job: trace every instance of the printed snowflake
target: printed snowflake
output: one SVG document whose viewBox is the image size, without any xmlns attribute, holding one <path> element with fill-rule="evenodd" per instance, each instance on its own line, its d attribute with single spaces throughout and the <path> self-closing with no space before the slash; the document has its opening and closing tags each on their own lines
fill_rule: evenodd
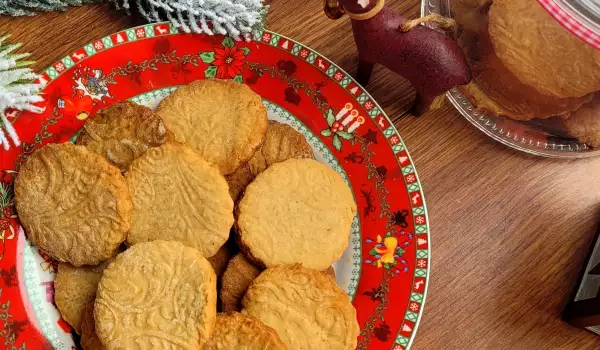
<svg viewBox="0 0 600 350">
<path fill-rule="evenodd" d="M 136 35 L 139 37 L 144 37 L 145 35 L 145 30 L 142 28 L 140 28 L 136 30 Z"/>
<path fill-rule="evenodd" d="M 391 137 L 390 140 L 391 144 L 394 145 L 398 143 L 399 141 L 399 137 L 396 135 L 395 135 Z"/>
<path fill-rule="evenodd" d="M 412 175 L 408 175 L 406 178 L 407 182 L 412 183 L 416 181 L 416 180 L 415 176 L 411 174 Z"/>
<path fill-rule="evenodd" d="M 420 268 L 425 268 L 427 264 L 425 260 L 420 260 L 417 262 L 417 266 Z"/>
<path fill-rule="evenodd" d="M 401 345 L 397 344 L 396 344 L 393 349 L 394 350 L 403 350 L 403 347 Z"/>
<path fill-rule="evenodd" d="M 262 37 L 262 40 L 265 41 L 270 41 L 271 37 L 271 34 L 267 33 L 264 33 Z"/>
<path fill-rule="evenodd" d="M 309 53 L 307 50 L 303 50 L 302 52 L 301 50 L 300 56 L 303 58 L 307 58 L 307 57 Z"/>
<path fill-rule="evenodd" d="M 419 305 L 415 303 L 411 303 L 409 307 L 410 310 L 415 311 L 415 312 L 419 310 Z"/>
<path fill-rule="evenodd" d="M 58 72 L 62 72 L 65 68 L 65 67 L 62 63 L 58 63 L 55 67 Z"/>
<path fill-rule="evenodd" d="M 417 216 L 415 220 L 417 224 L 421 225 L 425 223 L 425 218 L 421 216 Z"/>
<path fill-rule="evenodd" d="M 338 71 L 335 75 L 334 78 L 339 81 L 339 80 L 343 79 L 343 75 L 342 73 Z"/>
<path fill-rule="evenodd" d="M 96 41 L 94 44 L 94 46 L 96 50 L 100 50 L 103 49 L 103 43 L 99 41 Z"/>
<path fill-rule="evenodd" d="M 365 109 L 369 110 L 373 108 L 374 106 L 374 105 L 371 101 L 367 101 L 369 102 L 366 102 L 364 106 L 365 108 Z"/>
</svg>

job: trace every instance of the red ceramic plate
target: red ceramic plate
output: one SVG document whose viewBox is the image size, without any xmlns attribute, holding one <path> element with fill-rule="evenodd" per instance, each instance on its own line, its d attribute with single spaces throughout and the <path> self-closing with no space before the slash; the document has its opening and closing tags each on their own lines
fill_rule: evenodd
<svg viewBox="0 0 600 350">
<path fill-rule="evenodd" d="M 317 52 L 281 35 L 268 31 L 255 33 L 253 42 L 235 42 L 226 37 L 180 33 L 166 22 L 129 29 L 97 40 L 64 58 L 43 72 L 39 82 L 45 85 L 46 111 L 42 114 L 6 112 L 22 140 L 22 145 L 0 153 L 0 232 L 1 236 L 0 279 L 0 321 L 3 325 L 0 340 L 7 347 L 34 349 L 77 349 L 77 337 L 54 307 L 53 282 L 57 264 L 28 241 L 15 213 L 11 184 L 24 160 L 47 143 L 59 143 L 73 140 L 80 127 L 99 110 L 117 101 L 129 99 L 152 107 L 178 87 L 194 80 L 214 77 L 233 80 L 246 84 L 262 96 L 270 118 L 290 125 L 305 135 L 315 152 L 317 159 L 340 173 L 353 190 L 359 209 L 352 228 L 350 246 L 335 266 L 338 284 L 348 292 L 356 308 L 361 331 L 358 349 L 405 349 L 411 346 L 421 316 L 428 282 L 430 245 L 428 220 L 422 191 L 414 166 L 400 137 L 391 122 L 370 95 L 345 72 Z"/>
</svg>

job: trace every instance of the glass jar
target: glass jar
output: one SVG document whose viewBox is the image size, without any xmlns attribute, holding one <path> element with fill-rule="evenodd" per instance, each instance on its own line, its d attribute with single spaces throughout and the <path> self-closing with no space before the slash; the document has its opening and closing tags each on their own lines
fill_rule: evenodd
<svg viewBox="0 0 600 350">
<path fill-rule="evenodd" d="M 576 138 L 577 130 L 590 129 L 589 117 L 586 125 L 569 126 L 568 121 L 576 112 L 580 116 L 594 114 L 594 127 L 598 128 L 596 136 L 600 136 L 600 92 L 590 93 L 586 103 L 563 115 L 544 119 L 514 116 L 508 118 L 494 108 L 479 108 L 474 106 L 477 102 L 477 91 L 473 91 L 463 86 L 455 88 L 448 92 L 447 97 L 460 113 L 475 126 L 494 139 L 515 149 L 542 156 L 565 158 L 580 158 L 600 155 L 600 141 L 584 137 Z M 537 0 L 545 9 L 566 28 L 600 50 L 600 4 L 595 0 Z M 446 17 L 455 17 L 459 25 L 458 38 L 470 29 L 461 28 L 460 13 L 452 13 L 451 3 L 454 1 L 464 3 L 469 1 L 482 3 L 486 1 L 468 0 L 422 0 L 422 16 L 436 13 Z M 499 69 L 497 73 L 502 76 L 505 70 Z M 500 87 L 504 89 L 510 89 L 510 84 Z M 465 55 L 469 55 L 469 50 L 465 48 Z M 587 45 L 582 40 L 581 45 Z M 477 67 L 471 67 L 475 72 Z"/>
</svg>

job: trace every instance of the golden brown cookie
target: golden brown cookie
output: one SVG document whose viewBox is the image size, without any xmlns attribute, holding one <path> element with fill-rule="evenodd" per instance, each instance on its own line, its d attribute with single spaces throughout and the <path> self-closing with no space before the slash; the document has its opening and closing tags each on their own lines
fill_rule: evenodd
<svg viewBox="0 0 600 350">
<path fill-rule="evenodd" d="M 159 239 L 179 241 L 202 252 L 206 258 L 213 256 L 228 239 L 233 220 L 233 202 L 229 194 L 227 182 L 217 169 L 207 162 L 189 147 L 178 143 L 168 143 L 158 147 L 152 148 L 134 161 L 125 176 L 133 202 L 133 212 L 131 230 L 127 237 L 127 245 Z"/>
<path fill-rule="evenodd" d="M 214 270 L 218 281 L 226 269 L 228 263 L 232 257 L 234 253 L 233 249 L 229 241 L 224 244 L 219 249 L 215 255 L 211 256 L 208 260 Z"/>
<path fill-rule="evenodd" d="M 163 118 L 166 125 L 173 133 L 177 140 L 187 144 L 209 161 L 217 166 L 223 174 L 229 174 L 250 158 L 263 142 L 267 127 L 267 113 L 260 96 L 252 91 L 248 86 L 228 80 L 209 79 L 195 81 L 188 85 L 177 90 L 159 104 L 156 114 Z"/>
<path fill-rule="evenodd" d="M 597 93 L 592 101 L 571 114 L 569 118 L 565 120 L 565 124 L 570 135 L 577 138 L 581 142 L 593 147 L 600 147 L 600 93 Z"/>
<path fill-rule="evenodd" d="M 88 265 L 96 265 L 113 256 L 123 241 L 130 227 L 132 206 L 129 191 L 120 171 L 100 156 L 90 152 L 84 147 L 67 143 L 48 145 L 29 157 L 20 170 L 15 183 L 15 197 L 18 214 L 30 240 L 57 261 L 68 262 L 75 266 Z"/>
<path fill-rule="evenodd" d="M 130 101 L 122 101 L 100 110 L 92 119 L 87 121 L 77 138 L 76 143 L 87 147 L 91 152 L 101 155 L 123 172 L 128 169 L 132 161 L 143 153 L 149 148 L 159 146 L 165 142 L 167 131 L 162 119 L 153 113 L 149 108 Z"/>
<path fill-rule="evenodd" d="M 81 334 L 81 329 L 82 319 L 86 306 L 95 299 L 97 287 L 104 270 L 112 260 L 112 259 L 97 266 L 75 267 L 67 263 L 59 263 L 58 270 L 54 281 L 55 297 L 55 303 L 60 312 L 63 319 L 69 323 L 78 334 Z"/>
<path fill-rule="evenodd" d="M 230 260 L 224 273 L 221 280 L 220 298 L 221 300 L 221 308 L 223 312 L 231 312 L 241 310 L 241 301 L 250 283 L 260 274 L 261 270 L 248 261 L 242 253 L 238 253 Z"/>
<path fill-rule="evenodd" d="M 356 348 L 358 335 L 360 331 L 356 316 L 356 312 L 348 296 L 341 288 L 337 286 L 334 279 L 318 271 L 305 268 L 300 265 L 281 265 L 266 269 L 250 286 L 243 300 L 243 313 L 257 318 L 275 330 L 290 350 L 299 349 L 343 349 L 352 350 Z"/>
<path fill-rule="evenodd" d="M 569 32 L 555 20 L 535 1 L 511 0 L 494 0 L 489 13 L 489 31 L 495 51 L 501 61 L 521 82 L 534 88 L 546 95 L 558 97 L 579 97 L 600 90 L 600 51 L 585 43 Z"/>
<path fill-rule="evenodd" d="M 348 244 L 350 229 L 356 210 L 356 206 L 352 192 L 341 176 L 327 166 L 311 159 L 290 159 L 271 166 L 259 175 L 247 188 L 237 208 L 238 218 L 236 225 L 238 244 L 251 261 L 262 266 L 268 267 L 280 264 L 288 264 L 301 263 L 308 267 L 320 270 L 325 270 L 342 255 Z"/>
<path fill-rule="evenodd" d="M 488 16 L 484 8 L 471 9 L 471 15 L 461 19 L 465 21 L 472 21 L 464 26 L 458 41 L 464 52 L 473 74 L 473 79 L 471 83 L 458 89 L 483 113 L 494 115 L 502 115 L 517 120 L 529 120 L 535 118 L 546 118 L 565 115 L 578 108 L 592 97 L 588 95 L 581 97 L 559 98 L 542 94 L 534 88 L 520 82 L 515 75 L 504 66 L 494 51 L 488 32 Z"/>
<path fill-rule="evenodd" d="M 230 187 L 230 193 L 235 202 L 248 184 L 253 181 L 256 176 L 271 165 L 292 158 L 314 158 L 314 154 L 310 146 L 304 136 L 288 125 L 279 123 L 275 121 L 269 121 L 265 140 L 262 145 L 247 162 L 243 164 L 234 172 L 226 177 Z"/>
<path fill-rule="evenodd" d="M 324 274 L 331 277 L 335 280 L 336 277 L 334 268 L 331 265 L 329 268 L 323 271 Z"/>
<path fill-rule="evenodd" d="M 237 312 L 232 313 L 218 314 L 216 320 L 215 329 L 209 340 L 204 346 L 203 350 L 287 350 L 286 345 L 282 342 L 277 334 L 272 328 L 267 326 L 255 317 L 244 315 Z"/>
<path fill-rule="evenodd" d="M 197 249 L 185 246 L 178 241 L 156 241 L 136 244 L 124 252 L 118 255 L 114 262 L 105 270 L 99 285 L 94 310 L 96 332 L 104 347 L 108 349 L 199 349 L 207 340 L 213 330 L 216 316 L 216 276 L 210 264 Z"/>
<path fill-rule="evenodd" d="M 94 309 L 94 303 L 92 300 L 86 307 L 83 314 L 81 328 L 81 340 L 80 342 L 83 350 L 104 350 L 102 344 L 98 338 L 95 330 Z"/>
</svg>

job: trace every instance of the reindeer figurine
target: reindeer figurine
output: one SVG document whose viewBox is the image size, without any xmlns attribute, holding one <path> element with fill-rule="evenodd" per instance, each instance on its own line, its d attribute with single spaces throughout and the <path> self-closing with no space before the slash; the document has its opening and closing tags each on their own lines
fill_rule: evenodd
<svg viewBox="0 0 600 350">
<path fill-rule="evenodd" d="M 376 63 L 380 64 L 409 80 L 416 90 L 416 97 L 412 110 L 413 114 L 420 115 L 428 110 L 436 99 L 455 86 L 467 84 L 471 79 L 471 73 L 465 58 L 459 46 L 447 35 L 441 32 L 407 20 L 384 5 L 384 0 L 325 0 L 325 11 L 329 18 L 337 19 L 346 14 L 351 18 L 352 27 L 359 58 L 357 80 L 361 85 L 366 86 Z"/>
</svg>

